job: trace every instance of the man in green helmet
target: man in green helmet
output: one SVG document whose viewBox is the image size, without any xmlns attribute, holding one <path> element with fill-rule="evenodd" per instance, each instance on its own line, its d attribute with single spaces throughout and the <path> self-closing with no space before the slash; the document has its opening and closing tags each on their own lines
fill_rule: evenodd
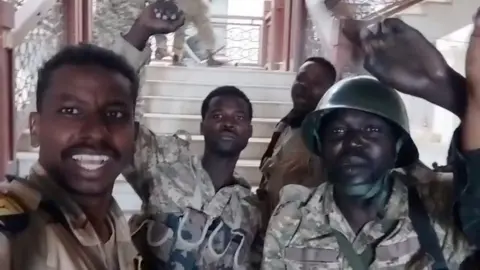
<svg viewBox="0 0 480 270">
<path fill-rule="evenodd" d="M 327 92 L 315 111 L 307 116 L 302 125 L 302 132 L 305 143 L 309 150 L 323 159 L 328 181 L 313 190 L 295 185 L 286 186 L 282 191 L 280 202 L 271 218 L 265 239 L 264 256 L 262 264 L 263 269 L 423 269 L 432 265 L 436 269 L 457 269 L 471 251 L 465 238 L 456 227 L 451 214 L 453 201 L 452 182 L 418 182 L 400 169 L 411 165 L 418 161 L 418 150 L 409 133 L 409 126 L 405 106 L 399 94 L 393 89 L 368 76 L 360 76 L 341 80 Z"/>
</svg>

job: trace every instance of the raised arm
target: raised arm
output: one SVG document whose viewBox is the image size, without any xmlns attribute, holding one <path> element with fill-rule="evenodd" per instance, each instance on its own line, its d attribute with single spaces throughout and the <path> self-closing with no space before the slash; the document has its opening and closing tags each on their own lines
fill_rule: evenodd
<svg viewBox="0 0 480 270">
<path fill-rule="evenodd" d="M 466 83 L 465 78 L 450 68 L 441 54 L 420 32 L 398 19 L 387 19 L 368 28 L 363 28 L 360 35 L 361 39 L 360 44 L 365 54 L 364 68 L 382 82 L 406 94 L 422 98 L 430 102 L 446 109 L 462 118 L 466 102 Z"/>
<path fill-rule="evenodd" d="M 173 1 L 161 0 L 144 8 L 127 33 L 120 37 L 119 35 L 112 46 L 112 50 L 119 54 L 124 56 L 128 61 L 139 73 L 142 69 L 149 61 L 152 52 L 146 47 L 149 37 L 156 34 L 165 34 L 173 32 L 183 25 L 184 21 L 184 16 Z M 150 189 L 154 180 L 151 169 L 159 163 L 169 159 L 169 156 L 188 149 L 188 143 L 176 136 L 163 137 L 159 137 L 153 132 L 144 126 L 139 125 L 137 136 L 136 151 L 133 164 L 123 173 L 126 179 L 143 201 L 148 199 Z"/>
<path fill-rule="evenodd" d="M 475 244 L 477 248 L 480 247 L 480 8 L 474 18 L 474 30 L 471 36 L 466 59 L 466 66 L 468 98 L 466 113 L 462 126 L 461 135 L 461 144 L 465 168 L 463 176 L 466 181 L 466 186 L 462 192 L 459 202 L 459 215 L 463 230 L 468 237 L 472 244 Z"/>
<path fill-rule="evenodd" d="M 130 28 L 130 30 L 122 36 L 118 36 L 112 48 L 117 53 L 126 57 L 130 64 L 139 71 L 148 61 L 150 59 L 151 53 L 150 49 L 146 47 L 149 37 L 156 34 L 166 34 L 174 32 L 184 24 L 184 16 L 182 11 L 175 5 L 174 1 L 170 1 L 160 0 L 153 4 L 149 5 L 143 10 Z"/>
</svg>

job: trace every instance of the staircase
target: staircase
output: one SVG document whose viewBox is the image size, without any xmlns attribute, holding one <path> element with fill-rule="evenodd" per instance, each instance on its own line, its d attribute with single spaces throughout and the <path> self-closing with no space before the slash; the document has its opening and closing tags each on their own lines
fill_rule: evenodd
<svg viewBox="0 0 480 270">
<path fill-rule="evenodd" d="M 432 42 L 467 25 L 472 23 L 472 17 L 479 6 L 480 2 L 475 0 L 425 0 L 399 13 L 395 14 L 395 16 L 400 18 L 410 25 L 417 29 L 428 38 Z"/>
<path fill-rule="evenodd" d="M 160 63 L 152 63 L 146 70 L 146 81 L 142 93 L 145 108 L 144 123 L 157 134 L 171 134 L 180 129 L 188 131 L 192 136 L 191 150 L 196 154 L 201 155 L 204 147 L 203 138 L 200 134 L 201 104 L 206 95 L 216 87 L 224 85 L 234 85 L 241 89 L 251 99 L 254 114 L 253 123 L 253 135 L 247 147 L 242 153 L 237 166 L 237 172 L 247 179 L 255 188 L 262 177 L 258 169 L 260 160 L 270 140 L 271 135 L 276 124 L 291 108 L 290 93 L 290 86 L 294 79 L 294 73 L 282 72 L 248 68 L 208 68 L 176 67 L 166 66 Z M 140 209 L 140 201 L 123 177 L 119 177 L 114 189 L 114 195 L 127 216 L 129 216 Z M 17 149 L 18 167 L 21 176 L 28 174 L 29 169 L 38 157 L 38 149 L 30 147 L 28 129 L 21 136 Z"/>
</svg>

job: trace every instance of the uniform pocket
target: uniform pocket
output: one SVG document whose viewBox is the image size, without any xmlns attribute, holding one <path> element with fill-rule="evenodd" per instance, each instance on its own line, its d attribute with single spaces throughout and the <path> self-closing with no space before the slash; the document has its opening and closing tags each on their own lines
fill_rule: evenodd
<svg viewBox="0 0 480 270">
<path fill-rule="evenodd" d="M 340 269 L 339 252 L 336 250 L 321 248 L 301 248 L 287 247 L 285 250 L 285 259 L 288 270 L 305 270 L 336 269 Z"/>
</svg>

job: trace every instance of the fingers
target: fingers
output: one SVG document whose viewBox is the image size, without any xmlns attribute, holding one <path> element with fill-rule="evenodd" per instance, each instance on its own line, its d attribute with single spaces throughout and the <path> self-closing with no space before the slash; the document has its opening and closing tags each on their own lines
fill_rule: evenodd
<svg viewBox="0 0 480 270">
<path fill-rule="evenodd" d="M 393 32 L 397 32 L 410 31 L 415 29 L 413 28 L 404 22 L 400 19 L 396 18 L 388 18 L 383 21 L 384 26 Z"/>
<path fill-rule="evenodd" d="M 478 8 L 473 20 L 474 24 L 474 29 L 472 35 L 473 36 L 480 37 L 480 8 Z"/>
<path fill-rule="evenodd" d="M 174 1 L 170 0 L 160 0 L 149 6 L 154 15 L 155 18 L 166 21 L 175 21 L 182 18 L 179 17 L 183 16 L 183 12 L 177 6 Z"/>
</svg>

